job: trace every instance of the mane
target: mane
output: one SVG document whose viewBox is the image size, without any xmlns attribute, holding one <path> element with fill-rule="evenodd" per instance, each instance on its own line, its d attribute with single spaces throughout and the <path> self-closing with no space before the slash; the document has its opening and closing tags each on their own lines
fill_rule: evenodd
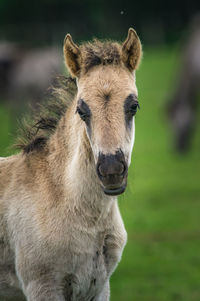
<svg viewBox="0 0 200 301">
<path fill-rule="evenodd" d="M 94 66 L 101 65 L 110 65 L 108 64 L 116 65 L 120 65 L 121 63 L 121 48 L 119 44 L 115 42 L 109 41 L 105 41 L 103 42 L 95 39 L 91 42 L 89 42 L 82 45 L 80 47 L 83 59 L 82 64 L 82 69 L 84 73 L 87 73 L 89 69 L 93 68 Z"/>
<path fill-rule="evenodd" d="M 23 120 L 18 131 L 19 133 L 15 146 L 21 150 L 25 153 L 29 153 L 35 150 L 40 150 L 44 148 L 48 140 L 51 135 L 55 130 L 59 121 L 65 113 L 75 96 L 77 91 L 77 88 L 75 79 L 68 77 L 61 76 L 57 78 L 55 86 L 53 88 L 52 95 L 49 100 L 37 105 L 37 106 L 32 112 L 32 113 Z"/>
</svg>

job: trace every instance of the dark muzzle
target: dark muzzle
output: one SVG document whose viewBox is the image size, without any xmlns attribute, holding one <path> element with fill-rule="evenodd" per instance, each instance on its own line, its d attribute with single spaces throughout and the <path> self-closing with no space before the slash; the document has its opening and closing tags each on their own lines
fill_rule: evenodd
<svg viewBox="0 0 200 301">
<path fill-rule="evenodd" d="M 104 192 L 109 195 L 116 195 L 120 194 L 124 192 L 126 187 L 127 172 L 128 170 L 124 155 L 121 151 L 117 151 L 114 155 L 112 154 L 107 154 L 105 155 L 101 153 L 100 152 L 97 164 L 97 173 L 103 185 Z"/>
</svg>

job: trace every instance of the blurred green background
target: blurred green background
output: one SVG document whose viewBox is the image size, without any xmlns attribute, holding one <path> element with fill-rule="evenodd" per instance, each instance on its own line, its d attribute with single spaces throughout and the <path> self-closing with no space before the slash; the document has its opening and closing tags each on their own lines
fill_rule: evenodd
<svg viewBox="0 0 200 301">
<path fill-rule="evenodd" d="M 128 241 L 121 261 L 111 280 L 111 301 L 200 301 L 200 161 L 199 157 L 200 149 L 200 123 L 197 118 L 196 128 L 191 141 L 191 146 L 188 152 L 180 154 L 175 151 L 173 141 L 173 132 L 167 117 L 166 108 L 175 88 L 180 67 L 182 63 L 183 40 L 187 38 L 190 21 L 199 8 L 199 1 L 170 1 L 166 2 L 156 1 L 108 1 L 61 1 L 47 0 L 39 2 L 15 1 L 0 0 L 0 36 L 2 41 L 14 42 L 26 49 L 56 45 L 61 47 L 64 36 L 67 32 L 71 32 L 75 41 L 79 42 L 96 37 L 122 40 L 126 37 L 128 28 L 132 26 L 136 29 L 142 41 L 144 48 L 144 55 L 142 63 L 137 75 L 137 83 L 141 108 L 136 117 L 136 138 L 129 175 L 129 183 L 126 193 L 119 198 L 119 203 L 122 215 L 128 234 Z M 13 102 L 5 93 L 0 98 L 0 156 L 10 155 L 14 151 L 10 148 L 16 136 L 17 120 L 26 106 L 25 102 Z M 200 117 L 200 106 L 197 104 L 196 113 Z"/>
</svg>

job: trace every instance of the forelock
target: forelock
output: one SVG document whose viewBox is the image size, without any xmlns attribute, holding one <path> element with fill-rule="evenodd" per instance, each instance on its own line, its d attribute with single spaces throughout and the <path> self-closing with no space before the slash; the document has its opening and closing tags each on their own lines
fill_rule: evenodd
<svg viewBox="0 0 200 301">
<path fill-rule="evenodd" d="M 86 73 L 92 68 L 98 65 L 120 65 L 121 63 L 121 48 L 119 44 L 117 43 L 111 42 L 109 41 L 103 42 L 96 40 L 95 40 L 91 43 L 84 44 L 81 46 L 82 60 L 82 71 L 84 74 Z"/>
</svg>

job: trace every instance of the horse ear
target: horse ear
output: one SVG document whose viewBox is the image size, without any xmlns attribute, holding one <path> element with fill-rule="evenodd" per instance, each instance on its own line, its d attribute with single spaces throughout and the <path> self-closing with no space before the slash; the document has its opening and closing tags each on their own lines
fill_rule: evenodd
<svg viewBox="0 0 200 301">
<path fill-rule="evenodd" d="M 128 67 L 128 69 L 132 71 L 138 68 L 142 55 L 142 48 L 141 43 L 138 36 L 137 35 L 136 31 L 132 28 L 131 27 L 128 31 L 128 35 L 126 40 L 125 41 L 122 45 L 122 59 L 126 67 Z"/>
<path fill-rule="evenodd" d="M 63 47 L 65 62 L 67 67 L 73 77 L 77 77 L 80 75 L 81 63 L 81 52 L 78 46 L 74 43 L 70 34 L 67 34 L 64 40 L 64 47 Z"/>
</svg>

